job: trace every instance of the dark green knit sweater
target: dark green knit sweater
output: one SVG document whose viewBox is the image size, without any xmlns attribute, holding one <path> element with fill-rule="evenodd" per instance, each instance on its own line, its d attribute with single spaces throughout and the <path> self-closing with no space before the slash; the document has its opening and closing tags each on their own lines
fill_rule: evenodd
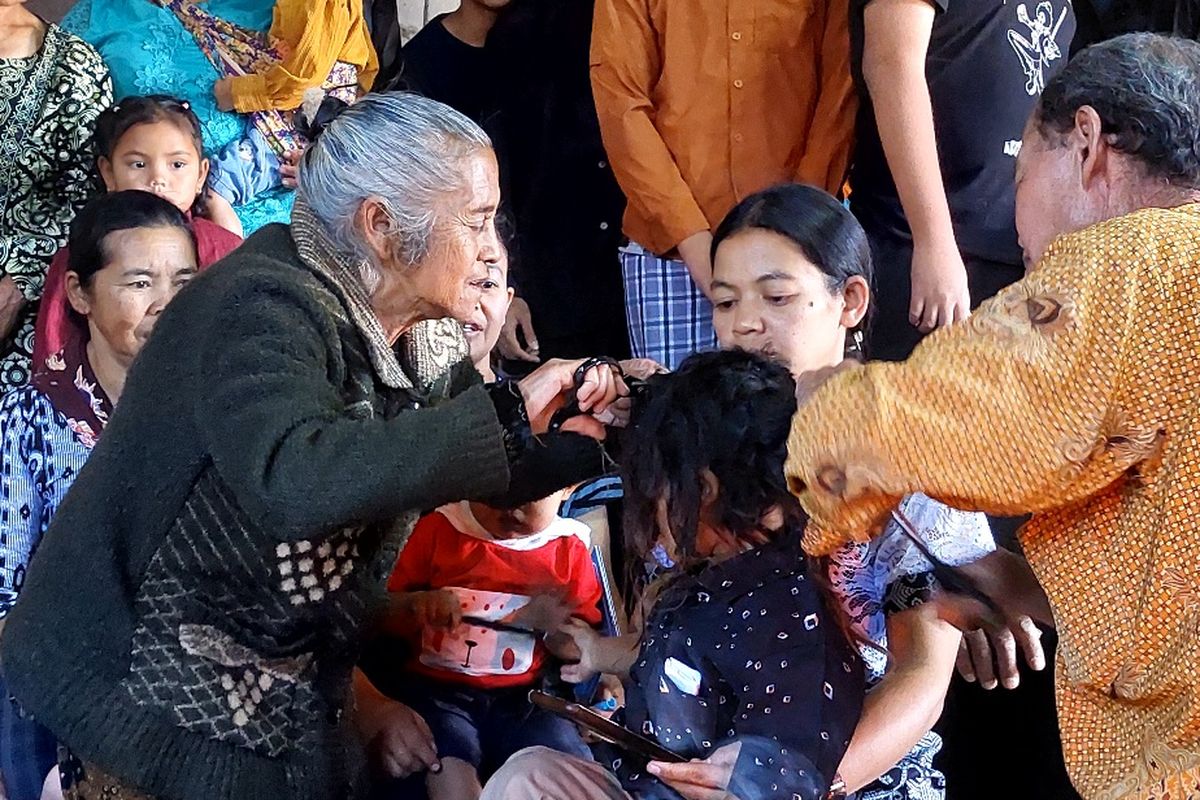
<svg viewBox="0 0 1200 800">
<path fill-rule="evenodd" d="M 45 536 L 0 643 L 0 658 L 8 686 L 25 707 L 79 755 L 162 800 L 345 800 L 350 779 L 343 714 L 359 637 L 383 591 L 384 577 L 420 510 L 458 499 L 502 493 L 509 479 L 503 437 L 493 404 L 464 357 L 461 333 L 442 323 L 422 323 L 392 352 L 364 322 L 361 290 L 344 268 L 326 270 L 301 255 L 290 228 L 274 225 L 255 234 L 234 254 L 188 286 L 168 308 L 128 378 L 116 412 Z"/>
</svg>

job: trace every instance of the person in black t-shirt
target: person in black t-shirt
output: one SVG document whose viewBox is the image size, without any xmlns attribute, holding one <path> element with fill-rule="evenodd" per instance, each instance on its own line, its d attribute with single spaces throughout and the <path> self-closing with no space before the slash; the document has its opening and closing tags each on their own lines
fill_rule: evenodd
<svg viewBox="0 0 1200 800">
<path fill-rule="evenodd" d="M 873 359 L 904 360 L 925 333 L 968 316 L 972 307 L 1024 274 L 1014 221 L 1014 169 L 1024 124 L 1048 78 L 1065 64 L 1076 22 L 1070 0 L 852 0 L 851 30 L 853 69 L 861 94 L 857 146 L 851 176 L 851 206 L 869 234 L 878 268 L 876 293 L 879 303 L 867 352 Z"/>
<path fill-rule="evenodd" d="M 617 253 L 624 238 L 620 229 L 626 201 L 617 183 L 602 142 L 590 80 L 589 55 L 594 0 L 521 0 L 500 20 L 488 41 L 496 63 L 497 113 L 487 124 L 500 155 L 503 195 L 514 220 L 517 240 L 515 266 L 519 294 L 527 301 L 537 326 L 540 358 L 574 358 L 601 354 L 620 359 L 630 356 L 623 287 Z M 513 352 L 514 336 L 509 336 L 510 346 L 500 345 L 506 356 Z"/>
<path fill-rule="evenodd" d="M 414 91 L 452 107 L 481 124 L 493 110 L 495 89 L 486 42 L 491 31 L 511 0 L 463 0 L 459 8 L 430 20 L 400 51 L 400 56 L 389 65 L 384 66 L 376 83 L 376 88 Z"/>
</svg>

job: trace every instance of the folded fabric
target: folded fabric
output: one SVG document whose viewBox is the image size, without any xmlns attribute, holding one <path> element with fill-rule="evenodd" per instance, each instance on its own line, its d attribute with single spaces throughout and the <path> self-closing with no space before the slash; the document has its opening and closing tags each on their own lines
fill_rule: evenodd
<svg viewBox="0 0 1200 800">
<path fill-rule="evenodd" d="M 260 194 L 281 185 L 280 164 L 278 156 L 257 127 L 249 124 L 243 137 L 230 143 L 212 160 L 209 179 L 211 188 L 235 206 L 248 202 Z"/>
</svg>

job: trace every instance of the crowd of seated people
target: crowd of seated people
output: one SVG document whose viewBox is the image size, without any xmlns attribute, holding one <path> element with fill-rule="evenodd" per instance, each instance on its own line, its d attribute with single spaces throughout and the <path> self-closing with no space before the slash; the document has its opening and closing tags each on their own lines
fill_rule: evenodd
<svg viewBox="0 0 1200 800">
<path fill-rule="evenodd" d="M 1200 348 L 1200 59 L 1194 3 L 912 0 L 769 2 L 466 0 L 402 45 L 392 5 L 349 0 L 80 0 L 59 25 L 14 2 L 0 13 L 0 800 L 139 800 L 625 798 L 632 800 L 971 800 L 1014 795 L 1052 800 L 1200 800 L 1194 622 L 1200 453 L 1192 376 Z"/>
</svg>

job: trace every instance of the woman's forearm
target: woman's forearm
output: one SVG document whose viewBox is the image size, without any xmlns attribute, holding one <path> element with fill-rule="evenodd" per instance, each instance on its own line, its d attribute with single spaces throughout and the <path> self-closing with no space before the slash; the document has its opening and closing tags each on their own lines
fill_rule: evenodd
<svg viewBox="0 0 1200 800">
<path fill-rule="evenodd" d="M 859 790 L 894 767 L 932 727 L 940 716 L 946 690 L 953 671 L 960 635 L 956 629 L 938 619 L 932 606 L 919 606 L 889 618 L 888 633 L 895 664 L 876 688 L 867 695 L 862 715 L 838 771 L 851 792 Z"/>
</svg>

